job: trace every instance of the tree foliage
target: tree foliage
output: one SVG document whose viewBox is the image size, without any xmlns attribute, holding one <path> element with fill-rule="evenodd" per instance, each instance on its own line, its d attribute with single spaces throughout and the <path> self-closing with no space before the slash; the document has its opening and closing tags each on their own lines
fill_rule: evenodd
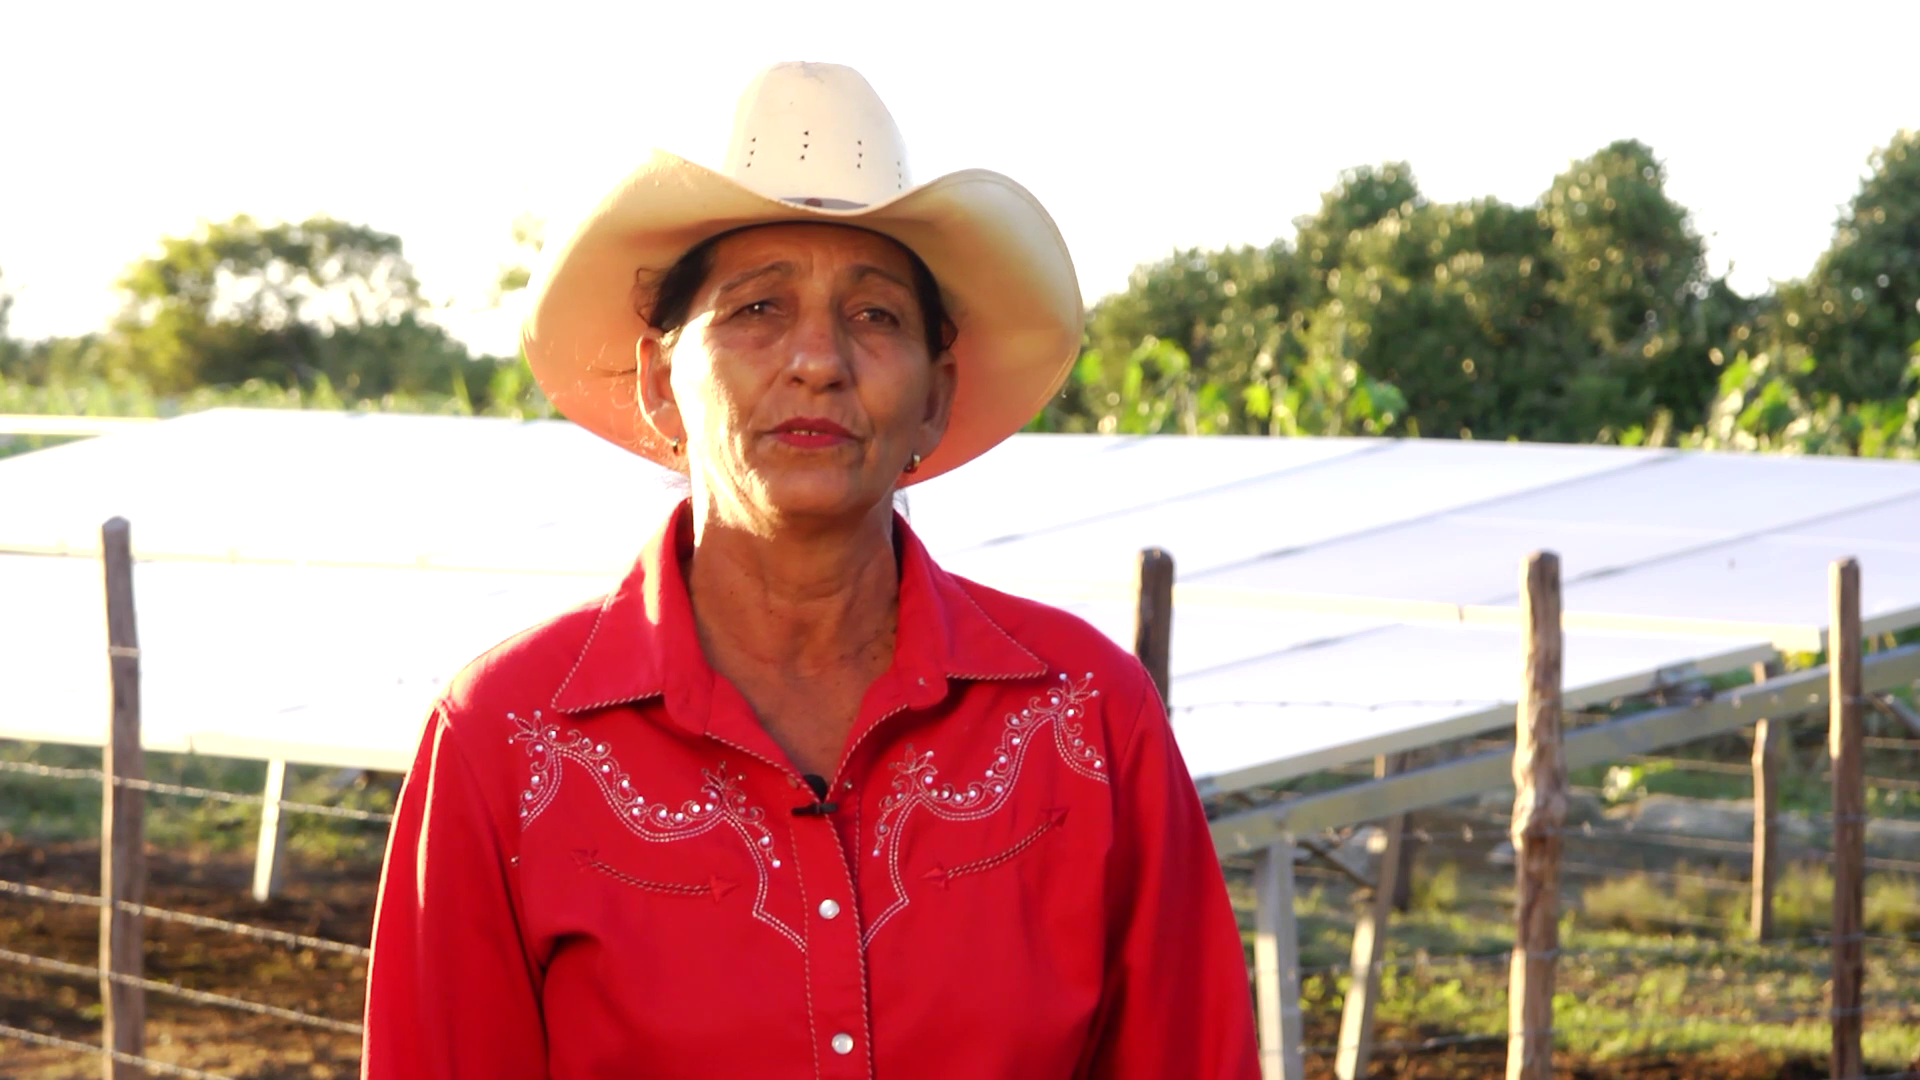
<svg viewBox="0 0 1920 1080">
<path fill-rule="evenodd" d="M 1905 134 L 1874 157 L 1874 169 L 1813 276 L 1776 296 L 1742 297 L 1707 268 L 1687 211 L 1667 195 L 1665 170 L 1649 146 L 1626 139 L 1570 164 L 1530 206 L 1485 199 L 1439 204 L 1426 199 L 1403 161 L 1346 171 L 1289 238 L 1260 247 L 1182 251 L 1136 270 L 1127 289 L 1092 308 L 1084 353 L 1066 388 L 1035 426 L 1049 430 L 1416 434 L 1552 441 L 1660 441 L 1686 437 L 1703 446 L 1791 440 L 1779 409 L 1796 410 L 1820 446 L 1899 449 L 1913 387 L 1909 356 L 1920 329 L 1920 144 Z"/>
<path fill-rule="evenodd" d="M 1716 374 L 1709 358 L 1704 302 L 1709 296 L 1703 245 L 1690 226 L 1686 211 L 1664 194 L 1664 169 L 1646 145 L 1630 140 L 1615 143 L 1561 173 L 1540 200 L 1539 217 L 1551 240 L 1553 262 L 1559 273 L 1550 291 L 1569 310 L 1595 357 L 1594 367 L 1609 380 L 1638 387 L 1643 406 L 1695 414 L 1712 395 Z"/>
<path fill-rule="evenodd" d="M 1836 224 L 1834 239 L 1806 278 L 1782 287 L 1775 319 L 1769 325 L 1768 343 L 1791 357 L 1792 377 L 1809 391 L 1861 402 L 1899 394 L 1910 372 L 1909 359 L 1920 340 L 1920 131 L 1902 131 L 1869 158 L 1869 173 Z M 1819 357 L 1818 363 L 1806 365 L 1806 357 Z"/>
<path fill-rule="evenodd" d="M 1750 358 L 1742 352 L 1726 368 L 1704 426 L 1680 440 L 1682 444 L 1699 448 L 1909 458 L 1920 457 L 1920 355 L 1912 358 L 1895 394 L 1883 400 L 1850 401 L 1835 392 L 1809 388 L 1816 363 L 1811 358 L 1785 359 L 1785 354 L 1763 354 Z"/>
<path fill-rule="evenodd" d="M 118 281 L 124 300 L 122 313 L 106 333 L 28 343 L 9 341 L 0 324 L 0 378 L 65 393 L 63 388 L 108 385 L 183 400 L 208 388 L 230 388 L 244 400 L 281 395 L 295 403 L 441 402 L 454 411 L 552 412 L 518 359 L 476 357 L 434 322 L 398 236 L 321 216 L 299 223 L 262 223 L 246 216 L 203 226 L 190 236 L 162 238 L 157 253 L 133 262 Z M 537 233 L 524 224 L 516 242 L 537 244 Z"/>
<path fill-rule="evenodd" d="M 1407 162 L 1347 169 L 1289 235 L 1262 246 L 1182 250 L 1135 270 L 1126 289 L 1091 308 L 1082 352 L 1063 390 L 1033 424 L 1039 431 L 1417 435 L 1710 447 L 1920 457 L 1920 134 L 1902 132 L 1869 158 L 1869 170 L 1808 277 L 1750 298 L 1709 273 L 1687 211 L 1666 194 L 1666 172 L 1650 146 L 1620 140 L 1570 164 L 1524 207 L 1488 198 L 1441 204 L 1424 197 Z M 328 218 L 272 224 L 241 216 L 162 243 L 123 275 L 124 312 L 102 333 L 26 343 L 7 335 L 12 295 L 0 286 L 0 399 L 84 411 L 123 408 L 159 414 L 218 399 L 284 405 L 552 415 L 522 361 L 473 356 L 436 324 L 397 236 Z M 524 285 L 545 236 L 538 218 L 513 222 L 514 251 L 489 295 L 495 305 Z"/>
<path fill-rule="evenodd" d="M 430 380 L 447 390 L 466 351 L 421 316 L 427 308 L 398 236 L 328 218 L 264 225 L 242 215 L 228 222 L 205 226 L 193 236 L 163 239 L 160 254 L 136 261 L 119 281 L 127 303 L 116 329 L 124 342 L 124 369 L 163 392 L 179 392 L 201 385 L 231 385 L 257 378 L 289 385 L 310 384 L 323 377 L 354 392 L 370 395 L 427 389 Z"/>
</svg>

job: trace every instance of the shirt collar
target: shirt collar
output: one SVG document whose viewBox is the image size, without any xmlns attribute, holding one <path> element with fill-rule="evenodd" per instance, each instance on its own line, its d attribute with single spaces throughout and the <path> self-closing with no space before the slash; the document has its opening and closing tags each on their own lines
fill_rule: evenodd
<svg viewBox="0 0 1920 1080">
<path fill-rule="evenodd" d="M 697 735 L 707 732 L 714 677 L 699 646 L 679 556 L 692 537 L 690 500 L 683 500 L 648 542 L 621 584 L 605 598 L 572 668 L 555 693 L 551 705 L 559 712 L 580 713 L 662 697 L 675 724 Z M 938 567 L 903 517 L 894 517 L 901 572 L 898 629 L 891 675 L 903 703 L 923 708 L 943 698 L 949 681 L 1011 680 L 1044 676 L 1047 665 L 1019 643 L 983 610 L 964 582 Z"/>
</svg>

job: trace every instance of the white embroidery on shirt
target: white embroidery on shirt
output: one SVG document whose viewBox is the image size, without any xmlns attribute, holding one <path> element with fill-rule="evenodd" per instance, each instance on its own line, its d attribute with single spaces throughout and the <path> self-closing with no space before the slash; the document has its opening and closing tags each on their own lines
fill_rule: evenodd
<svg viewBox="0 0 1920 1080">
<path fill-rule="evenodd" d="M 1086 736 L 1087 702 L 1099 696 L 1090 673 L 1076 682 L 1060 674 L 1060 685 L 1030 699 L 1026 707 L 1007 715 L 1003 732 L 982 778 L 959 786 L 941 781 L 932 751 L 918 752 L 909 744 L 904 760 L 894 763 L 893 793 L 881 799 L 872 856 L 885 858 L 896 899 L 866 928 L 862 946 L 868 945 L 880 928 L 907 907 L 910 901 L 900 869 L 901 835 L 916 810 L 923 808 L 938 819 L 950 821 L 980 820 L 1006 807 L 1030 748 L 1037 738 L 1050 737 L 1063 762 L 1073 772 L 1103 784 L 1109 783 L 1106 756 Z"/>
<path fill-rule="evenodd" d="M 614 758 L 607 742 L 593 740 L 577 729 L 564 731 L 543 719 L 542 711 L 536 709 L 530 718 L 508 713 L 517 730 L 508 741 L 524 745 L 531 764 L 528 786 L 523 790 L 519 813 L 523 830 L 553 803 L 561 785 L 563 763 L 570 761 L 588 771 L 619 822 L 630 832 L 648 842 L 666 843 L 693 838 L 723 826 L 737 834 L 750 853 L 759 878 L 752 913 L 754 918 L 770 926 L 803 951 L 806 945 L 800 934 L 766 910 L 770 873 L 782 867 L 764 809 L 750 804 L 745 793 L 737 785 L 744 778 L 728 775 L 724 761 L 703 772 L 698 796 L 681 802 L 677 809 L 664 802 L 649 802 Z"/>
</svg>

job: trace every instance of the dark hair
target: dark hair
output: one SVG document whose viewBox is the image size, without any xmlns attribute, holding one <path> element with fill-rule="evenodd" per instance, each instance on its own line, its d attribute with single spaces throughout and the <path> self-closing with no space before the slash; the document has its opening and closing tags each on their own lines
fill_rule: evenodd
<svg viewBox="0 0 1920 1080">
<path fill-rule="evenodd" d="M 683 254 L 649 289 L 644 286 L 645 272 L 640 273 L 635 290 L 636 311 L 671 344 L 687 320 L 694 299 L 711 274 L 718 243 L 738 229 L 705 239 Z M 934 276 L 918 255 L 905 245 L 888 237 L 907 257 L 910 264 L 913 288 L 923 321 L 929 357 L 934 357 L 951 348 L 957 333 Z"/>
</svg>

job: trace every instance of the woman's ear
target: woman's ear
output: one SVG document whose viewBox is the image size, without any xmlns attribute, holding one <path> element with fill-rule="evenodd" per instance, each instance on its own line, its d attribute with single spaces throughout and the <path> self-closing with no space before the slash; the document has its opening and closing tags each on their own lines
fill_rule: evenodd
<svg viewBox="0 0 1920 1080">
<path fill-rule="evenodd" d="M 942 351 L 930 365 L 930 379 L 917 449 L 922 456 L 930 456 L 941 440 L 948 427 L 957 385 L 957 366 L 951 351 Z"/>
<path fill-rule="evenodd" d="M 649 326 L 645 328 L 636 343 L 636 395 L 641 412 L 651 427 L 664 439 L 671 441 L 685 441 L 685 430 L 671 386 L 671 350 L 667 348 L 661 332 Z"/>
</svg>

